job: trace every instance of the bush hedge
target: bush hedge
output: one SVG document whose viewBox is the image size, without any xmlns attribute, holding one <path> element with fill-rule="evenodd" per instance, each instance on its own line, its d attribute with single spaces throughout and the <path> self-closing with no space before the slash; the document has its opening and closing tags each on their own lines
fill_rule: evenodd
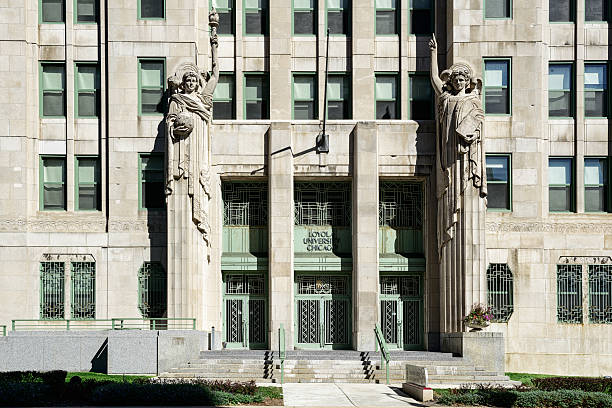
<svg viewBox="0 0 612 408">
<path fill-rule="evenodd" d="M 536 378 L 532 379 L 532 382 L 536 388 L 547 391 L 564 390 L 580 390 L 590 392 L 601 392 L 612 393 L 612 378 L 572 377 L 551 377 L 549 378 Z"/>
<path fill-rule="evenodd" d="M 606 393 L 596 392 L 587 392 L 580 390 L 559 390 L 553 391 L 533 390 L 529 391 L 505 390 L 481 389 L 455 393 L 443 393 L 437 400 L 438 403 L 444 405 L 480 405 L 500 407 L 520 407 L 583 408 L 612 408 L 612 395 Z"/>
<path fill-rule="evenodd" d="M 52 371 L 20 371 L 0 372 L 0 383 L 44 383 L 53 386 L 57 386 L 64 383 L 68 372 L 61 370 L 54 370 Z"/>
<path fill-rule="evenodd" d="M 218 400 L 212 391 L 202 386 L 190 384 L 146 384 L 111 383 L 98 387 L 91 393 L 90 403 L 97 405 L 107 405 L 114 406 L 121 405 L 125 406 L 154 405 L 217 405 Z"/>
</svg>

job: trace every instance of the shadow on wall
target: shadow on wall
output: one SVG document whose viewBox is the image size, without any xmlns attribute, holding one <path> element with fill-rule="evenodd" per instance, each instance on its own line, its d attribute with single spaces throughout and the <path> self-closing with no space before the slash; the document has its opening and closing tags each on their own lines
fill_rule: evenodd
<svg viewBox="0 0 612 408">
<path fill-rule="evenodd" d="M 107 374 L 108 372 L 108 339 L 106 339 L 101 346 L 91 361 L 91 367 L 90 372 L 100 373 Z"/>
</svg>

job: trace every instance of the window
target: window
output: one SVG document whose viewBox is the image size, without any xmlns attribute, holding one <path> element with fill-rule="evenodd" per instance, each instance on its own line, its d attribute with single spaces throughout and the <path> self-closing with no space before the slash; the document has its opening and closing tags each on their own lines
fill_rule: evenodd
<svg viewBox="0 0 612 408">
<path fill-rule="evenodd" d="M 607 158 L 585 158 L 584 160 L 585 208 L 585 212 L 602 212 L 606 211 L 608 207 L 607 203 L 608 187 L 608 179 Z"/>
<path fill-rule="evenodd" d="M 97 0 L 76 0 L 76 11 L 75 15 L 76 19 L 76 23 L 94 23 L 98 21 L 98 17 L 97 10 L 98 9 Z"/>
<path fill-rule="evenodd" d="M 269 102 L 268 97 L 269 93 L 268 76 L 263 73 L 245 73 L 245 89 L 244 93 L 245 105 L 244 115 L 245 119 L 269 119 Z"/>
<path fill-rule="evenodd" d="M 573 172 L 573 158 L 549 158 L 549 211 L 554 212 L 566 212 L 573 211 L 573 188 L 572 184 Z"/>
<path fill-rule="evenodd" d="M 218 83 L 213 94 L 213 119 L 235 119 L 234 98 L 234 74 L 220 74 Z"/>
<path fill-rule="evenodd" d="M 612 323 L 612 265 L 588 265 L 589 295 L 589 321 L 592 323 Z"/>
<path fill-rule="evenodd" d="M 330 34 L 348 35 L 350 32 L 350 25 L 349 21 L 350 11 L 350 0 L 326 0 L 327 12 L 327 25 Z"/>
<path fill-rule="evenodd" d="M 316 78 L 314 74 L 293 74 L 293 119 L 299 120 L 316 119 L 318 115 L 316 108 L 316 100 L 317 96 L 316 87 Z"/>
<path fill-rule="evenodd" d="M 375 0 L 376 12 L 376 35 L 391 35 L 398 34 L 397 13 L 397 0 Z"/>
<path fill-rule="evenodd" d="M 71 262 L 71 319 L 95 319 L 95 262 Z"/>
<path fill-rule="evenodd" d="M 434 120 L 434 108 L 432 87 L 430 79 L 428 75 L 419 73 L 409 74 L 410 85 L 409 94 L 409 119 L 416 120 Z"/>
<path fill-rule="evenodd" d="M 484 0 L 485 14 L 485 18 L 490 19 L 500 19 L 511 18 L 511 0 Z"/>
<path fill-rule="evenodd" d="M 489 193 L 487 197 L 488 203 L 487 205 L 488 209 L 501 210 L 511 210 L 510 187 L 511 185 L 510 180 L 511 168 L 509 155 L 486 155 L 486 174 Z"/>
<path fill-rule="evenodd" d="M 485 113 L 490 114 L 510 114 L 510 69 L 510 60 L 489 59 L 484 62 L 485 73 L 484 94 Z"/>
<path fill-rule="evenodd" d="M 376 119 L 399 119 L 399 115 L 397 89 L 397 74 L 376 74 L 375 77 Z"/>
<path fill-rule="evenodd" d="M 66 162 L 65 157 L 52 156 L 48 157 L 41 157 L 40 179 L 41 181 L 40 190 L 40 210 L 66 210 L 66 193 L 65 189 L 66 171 Z"/>
<path fill-rule="evenodd" d="M 212 5 L 215 9 L 219 15 L 219 25 L 217 31 L 218 34 L 223 35 L 234 35 L 234 23 L 233 4 L 233 0 L 212 0 Z M 251 6 L 251 3 L 246 5 Z"/>
<path fill-rule="evenodd" d="M 602 22 L 608 20 L 608 0 L 585 0 L 585 21 L 590 22 Z"/>
<path fill-rule="evenodd" d="M 267 22 L 267 0 L 244 0 L 244 32 L 248 35 L 262 35 L 266 34 L 268 25 Z"/>
<path fill-rule="evenodd" d="M 557 318 L 559 323 L 582 323 L 582 265 L 565 264 L 563 265 L 557 265 Z"/>
<path fill-rule="evenodd" d="M 513 275 L 507 264 L 494 263 L 488 265 L 487 272 L 487 302 L 491 309 L 493 317 L 492 322 L 507 322 L 513 313 Z"/>
<path fill-rule="evenodd" d="M 608 106 L 607 83 L 608 76 L 606 64 L 599 64 L 585 63 L 584 84 L 584 91 L 585 117 L 608 117 Z"/>
<path fill-rule="evenodd" d="M 293 35 L 312 35 L 316 34 L 316 23 L 315 0 L 293 0 Z"/>
<path fill-rule="evenodd" d="M 163 113 L 164 109 L 162 98 L 164 93 L 165 75 L 165 61 L 162 59 L 139 59 L 139 115 L 146 115 Z"/>
<path fill-rule="evenodd" d="M 78 210 L 101 210 L 100 191 L 100 174 L 99 159 L 96 157 L 76 157 L 76 170 L 75 179 L 76 189 L 75 193 L 76 199 L 75 208 Z"/>
<path fill-rule="evenodd" d="M 165 316 L 167 311 L 167 274 L 160 262 L 144 262 L 138 272 L 138 308 L 144 318 L 160 318 Z"/>
<path fill-rule="evenodd" d="M 410 0 L 410 22 L 411 34 L 421 35 L 422 34 L 428 35 L 433 32 L 433 19 L 434 15 L 433 10 L 433 0 Z"/>
<path fill-rule="evenodd" d="M 574 0 L 549 0 L 549 22 L 574 22 L 574 11 L 573 7 Z"/>
<path fill-rule="evenodd" d="M 65 63 L 46 63 L 41 63 L 41 74 L 40 85 L 41 91 L 40 100 L 41 110 L 40 112 L 42 117 L 65 117 Z"/>
<path fill-rule="evenodd" d="M 138 0 L 138 15 L 140 19 L 165 19 L 165 0 Z"/>
<path fill-rule="evenodd" d="M 75 73 L 75 89 L 76 99 L 75 103 L 77 111 L 76 114 L 77 117 L 98 117 L 99 113 L 98 92 L 100 85 L 100 76 L 98 66 L 97 64 L 85 63 L 77 63 Z"/>
<path fill-rule="evenodd" d="M 64 0 L 40 0 L 40 12 L 39 17 L 41 23 L 63 23 L 65 19 L 65 4 Z"/>
<path fill-rule="evenodd" d="M 573 81 L 572 76 L 573 70 L 572 64 L 549 64 L 549 117 L 573 117 L 573 106 L 572 95 Z"/>
<path fill-rule="evenodd" d="M 327 117 L 332 120 L 337 119 L 351 119 L 350 104 L 350 85 L 349 76 L 345 74 L 329 74 L 328 78 L 327 93 Z"/>
<path fill-rule="evenodd" d="M 139 185 L 140 189 L 139 193 L 139 209 L 157 210 L 165 208 L 164 173 L 163 163 L 164 159 L 163 154 L 154 153 L 150 154 L 140 154 L 139 159 Z"/>
<path fill-rule="evenodd" d="M 65 296 L 64 279 L 64 262 L 40 262 L 40 319 L 64 319 L 64 300 Z"/>
</svg>

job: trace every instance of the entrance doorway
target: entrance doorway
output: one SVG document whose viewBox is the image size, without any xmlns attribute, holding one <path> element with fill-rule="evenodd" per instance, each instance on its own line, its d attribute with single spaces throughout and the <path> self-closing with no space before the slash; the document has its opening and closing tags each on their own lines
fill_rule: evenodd
<svg viewBox="0 0 612 408">
<path fill-rule="evenodd" d="M 248 274 L 226 273 L 223 280 L 224 290 L 223 308 L 224 318 L 223 342 L 226 348 L 266 349 L 267 345 L 267 301 L 265 279 L 265 274 Z"/>
<path fill-rule="evenodd" d="M 295 290 L 295 318 L 296 348 L 325 349 L 349 349 L 351 345 L 351 329 L 352 315 L 350 291 L 351 291 L 349 275 L 317 275 L 303 274 L 296 275 Z"/>
<path fill-rule="evenodd" d="M 390 348 L 409 350 L 420 350 L 424 348 L 423 300 L 422 274 L 398 275 L 380 275 L 380 314 L 381 329 L 386 342 Z"/>
</svg>

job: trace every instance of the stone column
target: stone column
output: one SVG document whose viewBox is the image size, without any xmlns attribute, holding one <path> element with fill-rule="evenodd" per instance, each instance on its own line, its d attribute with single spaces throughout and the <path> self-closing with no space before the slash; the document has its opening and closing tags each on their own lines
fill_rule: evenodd
<svg viewBox="0 0 612 408">
<path fill-rule="evenodd" d="M 278 332 L 281 322 L 284 326 L 286 335 L 286 345 L 288 349 L 293 349 L 294 342 L 293 327 L 293 282 L 294 278 L 293 267 L 293 229 L 294 225 L 293 192 L 293 156 L 291 148 L 291 122 L 272 122 L 268 136 L 268 165 L 269 241 L 269 327 L 270 348 L 278 351 L 279 343 Z"/>
<path fill-rule="evenodd" d="M 353 133 L 353 179 L 352 194 L 353 210 L 352 214 L 353 256 L 353 308 L 354 314 L 353 323 L 353 345 L 356 350 L 375 350 L 375 338 L 373 330 L 379 315 L 378 288 L 379 281 L 378 260 L 378 194 L 379 196 L 377 130 L 374 122 L 358 122 Z"/>
<path fill-rule="evenodd" d="M 374 29 L 375 15 L 374 2 L 370 0 L 354 0 L 352 3 L 352 37 L 351 41 L 352 53 L 352 95 L 354 101 L 363 101 L 355 111 L 356 117 L 353 119 L 362 120 L 370 120 L 375 118 L 374 87 L 374 79 L 373 68 L 375 65 L 375 34 Z"/>
</svg>

